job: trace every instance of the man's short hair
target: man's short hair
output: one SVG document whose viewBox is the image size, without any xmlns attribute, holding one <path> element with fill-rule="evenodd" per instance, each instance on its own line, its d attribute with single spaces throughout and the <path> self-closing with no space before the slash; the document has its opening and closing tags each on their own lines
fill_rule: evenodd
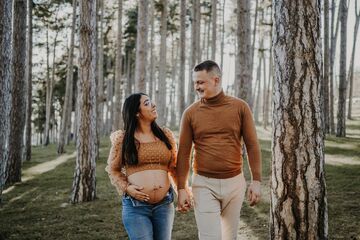
<svg viewBox="0 0 360 240">
<path fill-rule="evenodd" d="M 193 71 L 196 72 L 205 70 L 208 74 L 210 72 L 216 75 L 221 78 L 221 72 L 220 68 L 217 63 L 211 60 L 207 60 L 200 63 L 194 67 Z"/>
</svg>

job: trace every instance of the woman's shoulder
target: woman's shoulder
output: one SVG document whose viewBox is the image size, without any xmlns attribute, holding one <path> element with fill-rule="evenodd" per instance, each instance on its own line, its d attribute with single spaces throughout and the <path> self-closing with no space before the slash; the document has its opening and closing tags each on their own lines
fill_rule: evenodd
<svg viewBox="0 0 360 240">
<path fill-rule="evenodd" d="M 124 131 L 122 130 L 119 130 L 112 132 L 110 136 L 111 143 L 113 144 L 117 144 L 122 142 L 124 137 Z"/>
</svg>

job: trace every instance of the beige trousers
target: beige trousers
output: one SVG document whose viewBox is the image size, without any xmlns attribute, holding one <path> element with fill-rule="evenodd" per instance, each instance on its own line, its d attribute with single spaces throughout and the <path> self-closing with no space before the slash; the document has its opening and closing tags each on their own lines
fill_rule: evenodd
<svg viewBox="0 0 360 240">
<path fill-rule="evenodd" d="M 244 198 L 246 189 L 246 182 L 242 173 L 234 177 L 226 179 L 218 179 L 205 177 L 194 173 L 192 181 L 192 189 L 194 201 L 194 209 L 196 221 L 198 229 L 198 235 L 200 240 L 230 240 L 237 239 L 237 235 L 240 218 L 240 212 Z"/>
</svg>

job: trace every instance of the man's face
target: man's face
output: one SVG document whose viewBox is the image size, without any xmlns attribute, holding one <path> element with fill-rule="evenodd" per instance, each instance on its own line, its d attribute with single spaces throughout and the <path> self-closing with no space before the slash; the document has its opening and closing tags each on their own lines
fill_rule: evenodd
<svg viewBox="0 0 360 240">
<path fill-rule="evenodd" d="M 208 99 L 217 95 L 220 82 L 219 77 L 211 73 L 211 72 L 207 73 L 206 70 L 204 70 L 200 71 L 194 72 L 193 77 L 194 87 L 196 91 L 200 98 Z"/>
</svg>

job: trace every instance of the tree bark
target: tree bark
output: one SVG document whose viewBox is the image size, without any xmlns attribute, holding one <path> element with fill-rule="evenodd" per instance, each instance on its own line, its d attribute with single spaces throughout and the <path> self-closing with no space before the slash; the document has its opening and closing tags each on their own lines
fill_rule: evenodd
<svg viewBox="0 0 360 240">
<path fill-rule="evenodd" d="M 118 0 L 118 11 L 117 30 L 116 51 L 115 83 L 114 86 L 115 99 L 114 106 L 115 106 L 113 126 L 112 127 L 112 131 L 116 130 L 121 129 L 122 125 L 121 115 L 122 103 L 122 85 L 123 87 L 122 80 L 122 20 L 123 2 L 122 0 Z"/>
<path fill-rule="evenodd" d="M 335 0 L 332 1 L 332 6 L 331 10 L 332 14 L 331 23 L 331 32 L 330 61 L 329 72 L 330 80 L 329 78 L 330 84 L 330 92 L 329 96 L 330 100 L 330 133 L 333 134 L 335 133 L 334 110 L 334 65 L 336 49 L 336 45 L 338 33 L 340 18 L 340 12 L 341 8 L 339 6 L 338 13 L 336 23 L 336 28 L 334 24 L 335 22 L 335 9 L 336 7 Z"/>
<path fill-rule="evenodd" d="M 139 2 L 138 9 L 137 36 L 136 54 L 135 77 L 135 92 L 146 92 L 146 76 L 147 54 L 147 43 L 148 21 L 147 17 L 148 13 L 148 0 L 140 0 Z"/>
<path fill-rule="evenodd" d="M 73 9 L 72 16 L 72 25 L 70 39 L 70 43 L 68 60 L 67 64 L 66 87 L 64 99 L 64 103 L 62 115 L 60 132 L 59 137 L 57 153 L 61 154 L 65 152 L 64 150 L 65 140 L 67 136 L 66 133 L 67 133 L 68 121 L 71 121 L 71 111 L 68 110 L 72 108 L 72 97 L 70 94 L 73 87 L 73 71 L 74 45 L 74 41 L 76 21 L 76 8 L 77 0 L 73 0 L 73 6 L 72 4 Z"/>
<path fill-rule="evenodd" d="M 347 37 L 347 15 L 348 9 L 347 5 L 346 0 L 341 0 L 340 5 L 341 10 L 341 14 L 340 21 L 341 19 L 340 52 L 340 58 L 339 81 L 339 91 L 337 119 L 337 130 L 336 137 L 346 137 L 346 104 L 347 88 L 346 69 L 347 69 L 346 65 Z"/>
<path fill-rule="evenodd" d="M 155 87 L 155 82 L 154 78 L 155 70 L 154 71 L 155 66 L 154 47 L 154 38 L 155 32 L 154 27 L 155 29 L 154 13 L 155 15 L 154 6 L 154 1 L 150 1 L 150 24 L 151 28 L 150 39 L 150 58 L 149 73 L 150 71 L 149 78 L 149 95 L 151 99 L 154 99 L 155 98 L 154 93 Z"/>
<path fill-rule="evenodd" d="M 330 65 L 329 56 L 329 50 L 330 52 L 329 45 L 329 0 L 324 0 L 324 48 L 323 52 L 324 56 L 323 75 L 324 76 L 323 81 L 323 85 L 324 107 L 323 111 L 324 117 L 324 121 L 325 133 L 330 133 L 330 127 L 329 106 L 329 63 Z"/>
<path fill-rule="evenodd" d="M 238 59 L 236 69 L 238 69 L 236 76 L 236 81 L 238 82 L 235 95 L 244 100 L 249 104 L 251 109 L 253 105 L 252 94 L 252 84 L 251 61 L 251 31 L 250 8 L 250 0 L 237 0 L 237 49 L 237 57 Z"/>
<path fill-rule="evenodd" d="M 97 125 L 97 112 L 96 108 L 97 104 L 96 77 L 96 0 L 80 0 L 80 64 L 78 85 L 77 108 L 78 106 L 77 148 L 76 165 L 72 190 L 71 201 L 73 203 L 91 201 L 96 198 L 96 180 L 95 176 L 96 162 L 98 155 Z"/>
<path fill-rule="evenodd" d="M 324 135 L 322 127 L 321 100 L 322 80 L 320 14 L 320 1 L 292 1 L 280 0 L 273 2 L 274 14 L 274 27 L 273 46 L 275 79 L 273 101 L 273 131 L 272 154 L 271 197 L 270 235 L 271 239 L 328 239 L 327 205 L 324 163 Z"/>
<path fill-rule="evenodd" d="M 31 119 L 32 113 L 32 41 L 33 43 L 32 36 L 33 29 L 32 20 L 32 10 L 33 6 L 32 0 L 27 0 L 28 11 L 28 15 L 27 19 L 28 23 L 27 42 L 26 68 L 26 82 L 27 84 L 26 97 L 27 98 L 26 103 L 27 103 L 26 110 L 25 136 L 24 153 L 23 160 L 30 161 L 31 159 L 31 147 L 32 129 L 31 125 L 32 121 Z"/>
<path fill-rule="evenodd" d="M 98 67 L 97 71 L 98 75 L 97 74 L 98 83 L 97 90 L 98 90 L 97 94 L 98 104 L 97 108 L 98 112 L 97 114 L 98 120 L 97 124 L 98 130 L 98 132 L 100 136 L 104 136 L 104 105 L 105 101 L 104 88 L 104 35 L 103 33 L 104 29 L 103 25 L 104 19 L 104 2 L 106 1 L 98 1 L 100 13 L 99 24 L 99 28 L 98 32 L 99 36 L 98 51 Z"/>
<path fill-rule="evenodd" d="M 166 74 L 167 70 L 166 55 L 166 51 L 167 47 L 166 46 L 167 24 L 168 9 L 167 8 L 168 4 L 168 0 L 162 0 L 161 22 L 160 31 L 161 35 L 160 52 L 159 75 L 159 91 L 157 99 L 158 110 L 159 114 L 158 123 L 161 127 L 162 126 L 166 124 Z"/>
<path fill-rule="evenodd" d="M 225 33 L 225 5 L 226 1 L 224 0 L 223 0 L 222 15 L 222 25 L 221 42 L 221 61 L 220 66 L 222 71 L 223 69 L 223 63 L 224 53 Z"/>
<path fill-rule="evenodd" d="M 12 29 L 12 16 L 13 12 L 12 8 L 13 0 L 7 1 L 0 1 L 0 63 L 1 61 L 0 68 L 0 130 L 1 128 L 0 135 L 0 204 L 1 200 L 2 192 L 7 176 L 6 172 L 9 154 L 8 150 L 9 146 L 9 141 L 11 124 L 10 117 L 12 102 L 12 95 L 11 91 L 12 87 L 12 78 L 11 65 L 12 58 L 11 53 L 12 45 L 11 47 Z"/>
<path fill-rule="evenodd" d="M 178 86 L 179 86 L 178 91 L 178 106 L 179 116 L 182 116 L 181 115 L 185 109 L 185 68 L 186 46 L 186 0 L 181 0 L 180 5 L 180 64 Z"/>
<path fill-rule="evenodd" d="M 26 86 L 27 86 L 25 78 L 26 50 L 26 0 L 14 0 L 13 15 L 13 31 L 12 70 L 13 75 L 12 92 L 12 104 L 10 117 L 11 117 L 9 144 L 9 155 L 7 169 L 7 175 L 6 184 L 12 184 L 17 182 L 21 182 L 21 169 L 24 146 L 24 132 L 26 116 Z"/>
<path fill-rule="evenodd" d="M 350 66 L 348 76 L 348 80 L 350 84 L 349 89 L 349 97 L 348 106 L 347 117 L 348 119 L 352 119 L 352 103 L 353 91 L 354 71 L 355 49 L 356 51 L 357 34 L 359 29 L 360 21 L 360 10 L 358 13 L 357 10 L 357 1 L 355 1 L 355 14 L 356 18 L 355 22 L 353 40 L 352 53 L 350 62 Z"/>
<path fill-rule="evenodd" d="M 216 42 L 217 24 L 217 0 L 212 0 L 212 39 L 211 44 L 212 42 L 211 50 L 212 50 L 211 54 L 211 58 L 214 62 L 215 61 L 216 49 Z"/>
</svg>

